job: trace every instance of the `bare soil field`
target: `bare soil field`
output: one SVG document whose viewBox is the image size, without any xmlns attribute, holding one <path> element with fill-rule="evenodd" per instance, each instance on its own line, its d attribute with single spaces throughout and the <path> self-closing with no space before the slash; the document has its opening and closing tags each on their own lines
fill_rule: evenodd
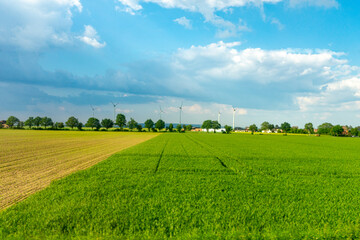
<svg viewBox="0 0 360 240">
<path fill-rule="evenodd" d="M 111 155 L 124 149 L 135 145 L 157 136 L 159 134 L 151 133 L 145 133 L 103 132 L 77 131 L 39 131 L 9 130 L 0 130 L 0 210 L 9 206 L 48 186 L 53 180 L 61 178 L 74 172 L 88 168 L 101 161 L 106 159 Z"/>
</svg>

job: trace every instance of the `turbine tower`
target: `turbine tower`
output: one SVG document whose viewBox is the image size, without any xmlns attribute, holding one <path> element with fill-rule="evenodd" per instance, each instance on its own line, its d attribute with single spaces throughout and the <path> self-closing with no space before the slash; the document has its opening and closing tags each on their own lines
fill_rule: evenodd
<svg viewBox="0 0 360 240">
<path fill-rule="evenodd" d="M 116 107 L 119 103 L 114 104 L 113 102 L 110 103 L 113 105 L 114 109 L 114 124 L 116 121 L 116 116 L 115 118 L 116 111 Z"/>
<path fill-rule="evenodd" d="M 218 115 L 218 122 L 221 126 L 220 122 L 220 119 L 221 113 L 219 110 Z"/>
<path fill-rule="evenodd" d="M 181 127 L 181 117 L 182 111 L 183 103 L 182 101 L 180 108 L 179 106 L 180 114 L 180 120 L 179 123 Z"/>
<path fill-rule="evenodd" d="M 233 107 L 233 132 L 235 129 L 235 113 L 237 109 Z"/>
<path fill-rule="evenodd" d="M 95 108 L 91 105 L 90 104 L 93 114 L 93 119 L 94 117 Z"/>
<path fill-rule="evenodd" d="M 162 120 L 161 115 L 162 113 L 166 113 L 162 110 L 161 106 L 159 106 L 159 111 L 160 109 L 159 114 L 160 120 Z"/>
</svg>

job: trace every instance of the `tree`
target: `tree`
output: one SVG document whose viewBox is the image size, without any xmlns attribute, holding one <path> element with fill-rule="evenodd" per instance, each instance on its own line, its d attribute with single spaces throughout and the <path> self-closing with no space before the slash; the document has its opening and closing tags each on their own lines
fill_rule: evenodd
<svg viewBox="0 0 360 240">
<path fill-rule="evenodd" d="M 19 124 L 20 120 L 19 122 L 19 119 L 14 116 L 10 116 L 7 120 L 6 123 L 10 128 L 14 128 L 12 127 L 16 124 Z"/>
<path fill-rule="evenodd" d="M 145 124 L 145 128 L 147 128 L 150 133 L 150 129 L 152 129 L 154 125 L 154 123 L 151 119 L 147 119 L 144 124 Z"/>
<path fill-rule="evenodd" d="M 24 126 L 24 122 L 23 121 L 19 121 L 18 125 L 17 123 L 17 128 L 22 129 Z"/>
<path fill-rule="evenodd" d="M 213 121 L 211 122 L 211 126 L 214 130 L 214 134 L 216 131 L 216 129 L 220 129 L 221 127 L 220 123 L 217 122 L 219 121 Z"/>
<path fill-rule="evenodd" d="M 313 125 L 312 123 L 306 123 L 304 127 L 304 129 L 308 131 L 309 134 L 313 133 L 314 130 Z"/>
<path fill-rule="evenodd" d="M 93 117 L 90 117 L 85 125 L 87 127 L 91 127 L 92 131 L 94 127 L 95 128 L 97 129 L 97 130 L 101 128 L 101 127 L 100 123 L 98 119 Z"/>
<path fill-rule="evenodd" d="M 121 130 L 122 130 L 125 125 L 126 127 L 126 123 L 127 123 L 125 115 L 121 114 L 117 114 L 116 119 L 116 120 L 115 124 L 118 125 Z"/>
<path fill-rule="evenodd" d="M 65 126 L 63 122 L 59 122 L 58 125 L 59 129 L 63 129 Z"/>
<path fill-rule="evenodd" d="M 184 123 L 183 126 L 182 126 L 184 130 L 185 133 L 186 130 L 186 125 Z"/>
<path fill-rule="evenodd" d="M 270 128 L 270 123 L 266 121 L 262 123 L 261 126 L 261 130 L 269 130 Z"/>
<path fill-rule="evenodd" d="M 42 118 L 38 116 L 35 118 L 34 117 L 33 124 L 37 127 L 38 127 L 42 124 L 41 123 Z"/>
<path fill-rule="evenodd" d="M 359 136 L 359 130 L 356 126 L 355 128 L 351 128 L 350 130 L 350 134 L 353 136 Z"/>
<path fill-rule="evenodd" d="M 186 130 L 191 131 L 192 129 L 192 124 L 191 126 L 190 124 L 186 126 Z"/>
<path fill-rule="evenodd" d="M 325 123 L 322 124 L 318 126 L 318 134 L 330 134 L 330 132 L 333 127 L 334 126 L 330 123 L 325 122 Z"/>
<path fill-rule="evenodd" d="M 155 126 L 160 132 L 165 126 L 165 122 L 162 120 L 160 119 L 156 122 Z"/>
<path fill-rule="evenodd" d="M 281 129 L 286 133 L 291 129 L 291 125 L 287 122 L 285 122 L 281 124 Z"/>
<path fill-rule="evenodd" d="M 272 131 L 273 132 L 275 127 L 274 124 L 269 124 L 268 129 Z"/>
<path fill-rule="evenodd" d="M 249 126 L 249 130 L 253 133 L 252 134 L 259 129 L 257 128 L 256 124 L 253 124 Z"/>
<path fill-rule="evenodd" d="M 80 132 L 82 130 L 83 124 L 84 123 L 79 122 L 77 126 L 77 128 Z"/>
<path fill-rule="evenodd" d="M 130 120 L 127 125 L 128 127 L 131 131 L 135 128 L 137 127 L 138 123 L 132 118 L 130 118 Z"/>
<path fill-rule="evenodd" d="M 173 124 L 171 122 L 169 125 L 169 131 L 172 132 L 173 130 Z"/>
<path fill-rule="evenodd" d="M 225 125 L 225 130 L 227 134 L 230 134 L 231 130 L 232 132 L 232 127 L 227 125 Z"/>
<path fill-rule="evenodd" d="M 208 130 L 206 131 L 209 132 L 209 129 L 212 128 L 212 120 L 205 120 L 203 123 L 201 128 Z"/>
<path fill-rule="evenodd" d="M 136 127 L 139 132 L 143 131 L 142 130 L 142 128 L 141 124 L 137 124 L 137 126 Z"/>
<path fill-rule="evenodd" d="M 64 127 L 64 123 L 60 122 L 56 122 L 54 125 L 55 129 L 63 129 Z"/>
<path fill-rule="evenodd" d="M 342 136 L 344 131 L 343 127 L 339 125 L 335 125 L 330 131 L 330 134 L 333 136 Z"/>
<path fill-rule="evenodd" d="M 113 122 L 111 119 L 104 119 L 101 121 L 101 125 L 107 129 L 108 131 L 108 129 L 113 127 L 114 123 Z"/>
<path fill-rule="evenodd" d="M 33 117 L 29 117 L 25 122 L 25 124 L 24 122 L 25 126 L 27 126 L 31 129 L 34 124 L 34 118 Z"/>
<path fill-rule="evenodd" d="M 183 127 L 179 124 L 177 124 L 176 128 L 179 133 L 181 132 L 182 128 Z"/>
<path fill-rule="evenodd" d="M 53 123 L 52 119 L 47 117 L 43 117 L 41 120 L 41 125 L 44 126 L 45 130 L 47 126 L 52 126 L 53 124 Z"/>
<path fill-rule="evenodd" d="M 78 119 L 77 119 L 73 116 L 69 117 L 69 118 L 65 124 L 73 129 L 75 126 L 76 128 L 79 123 Z"/>
</svg>

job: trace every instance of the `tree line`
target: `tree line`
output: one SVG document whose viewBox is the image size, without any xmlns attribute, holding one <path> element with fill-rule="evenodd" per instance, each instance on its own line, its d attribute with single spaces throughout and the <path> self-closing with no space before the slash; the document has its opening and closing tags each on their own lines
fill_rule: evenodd
<svg viewBox="0 0 360 240">
<path fill-rule="evenodd" d="M 266 121 L 261 124 L 260 129 L 254 124 L 250 125 L 248 129 L 253 133 L 258 131 L 263 132 L 261 131 L 281 132 L 285 134 L 289 133 L 306 134 L 330 135 L 335 136 L 360 136 L 360 126 L 356 127 L 349 126 L 333 125 L 327 122 L 320 124 L 316 130 L 311 122 L 305 124 L 303 128 L 299 128 L 295 126 L 291 126 L 290 123 L 286 122 L 282 123 L 280 126 L 271 124 Z"/>
<path fill-rule="evenodd" d="M 306 123 L 302 129 L 295 126 L 291 126 L 291 124 L 287 122 L 282 123 L 279 127 L 279 125 L 270 124 L 270 123 L 266 121 L 261 124 L 259 128 L 254 124 L 250 125 L 246 130 L 250 131 L 253 135 L 255 131 L 256 132 L 262 132 L 264 131 L 276 133 L 281 133 L 288 134 L 286 133 L 307 134 L 313 134 L 315 133 L 319 135 L 323 134 L 327 135 L 338 136 L 360 136 L 360 126 L 356 127 L 348 126 L 334 125 L 326 122 L 318 126 L 318 129 L 314 129 L 313 123 Z M 213 129 L 214 133 L 216 130 L 222 128 L 218 121 L 209 120 L 205 120 L 202 125 L 202 129 L 206 129 L 209 133 L 209 129 Z M 225 125 L 224 128 L 224 133 L 229 133 L 234 130 L 231 126 Z"/>
<path fill-rule="evenodd" d="M 81 122 L 74 116 L 69 117 L 65 123 L 61 122 L 56 122 L 54 123 L 52 119 L 48 117 L 30 117 L 24 122 L 20 121 L 17 117 L 11 116 L 6 120 L 6 124 L 11 128 L 23 129 L 25 125 L 30 128 L 40 129 L 63 130 L 66 126 L 72 129 L 82 130 L 84 126 L 90 128 L 93 130 L 107 130 L 114 127 L 115 125 L 119 126 L 114 131 L 131 131 L 136 130 L 141 132 L 143 129 L 142 125 L 137 122 L 132 118 L 127 122 L 125 115 L 121 114 L 117 114 L 115 122 L 107 118 L 100 120 L 94 117 L 90 117 L 85 124 Z M 281 133 L 313 134 L 315 133 L 319 135 L 346 136 L 360 136 L 360 126 L 356 127 L 349 126 L 333 125 L 327 122 L 319 125 L 316 132 L 312 123 L 306 123 L 303 128 L 292 126 L 287 121 L 279 125 L 275 125 L 265 121 L 258 128 L 256 124 L 250 125 L 247 129 L 252 133 L 265 131 Z M 173 131 L 182 132 L 189 131 L 192 129 L 192 125 L 177 125 L 175 129 L 172 123 L 166 126 L 164 121 L 160 119 L 156 122 L 151 119 L 147 119 L 144 123 L 144 127 L 149 131 L 161 131 L 163 130 L 173 132 Z M 221 124 L 217 121 L 209 120 L 205 120 L 201 127 L 206 130 L 213 129 L 215 131 L 221 128 Z M 229 133 L 234 130 L 231 126 L 225 125 L 225 133 Z M 0 128 L 2 128 L 3 124 L 0 124 Z M 129 129 L 124 129 L 126 127 Z"/>
<path fill-rule="evenodd" d="M 125 115 L 121 114 L 117 114 L 115 122 L 107 118 L 100 120 L 94 117 L 90 117 L 85 124 L 81 122 L 74 116 L 69 117 L 65 123 L 61 122 L 56 122 L 54 123 L 52 119 L 48 117 L 30 117 L 24 122 L 20 121 L 17 117 L 11 116 L 6 120 L 6 124 L 11 128 L 22 129 L 26 126 L 30 129 L 38 129 L 59 130 L 63 130 L 66 126 L 72 129 L 83 130 L 83 127 L 87 127 L 97 131 L 103 128 L 102 130 L 107 130 L 117 125 L 118 127 L 113 131 L 131 131 L 136 130 L 140 132 L 144 130 L 141 124 L 140 124 L 132 118 L 127 122 Z M 145 128 L 149 131 L 160 131 L 164 130 L 172 132 L 175 131 L 173 124 L 171 123 L 166 128 L 164 120 L 159 119 L 156 123 L 151 119 L 147 119 L 144 123 Z M 176 131 L 181 132 L 192 129 L 192 125 L 181 125 L 177 124 Z M 4 127 L 0 123 L 0 128 Z M 126 127 L 129 129 L 124 129 Z"/>
</svg>

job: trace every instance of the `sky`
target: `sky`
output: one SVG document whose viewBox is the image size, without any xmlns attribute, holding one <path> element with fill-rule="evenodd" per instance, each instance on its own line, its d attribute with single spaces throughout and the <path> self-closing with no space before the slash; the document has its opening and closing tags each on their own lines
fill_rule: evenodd
<svg viewBox="0 0 360 240">
<path fill-rule="evenodd" d="M 0 0 L 0 120 L 13 115 L 24 121 L 30 116 L 49 116 L 55 121 L 65 121 L 72 115 L 84 122 L 94 114 L 97 119 L 111 118 L 120 113 L 141 123 L 150 118 L 156 121 L 161 117 L 166 123 L 179 123 L 179 106 L 183 105 L 182 123 L 199 124 L 208 119 L 219 120 L 222 125 L 232 125 L 233 107 L 236 108 L 235 126 L 245 127 L 254 123 L 259 125 L 264 121 L 279 125 L 285 121 L 295 126 L 303 127 L 305 123 L 311 122 L 316 126 L 324 122 L 356 126 L 360 125 L 360 20 L 360 5 L 355 1 L 318 0 L 109 0 Z M 112 103 L 118 103 L 114 110 Z"/>
</svg>

